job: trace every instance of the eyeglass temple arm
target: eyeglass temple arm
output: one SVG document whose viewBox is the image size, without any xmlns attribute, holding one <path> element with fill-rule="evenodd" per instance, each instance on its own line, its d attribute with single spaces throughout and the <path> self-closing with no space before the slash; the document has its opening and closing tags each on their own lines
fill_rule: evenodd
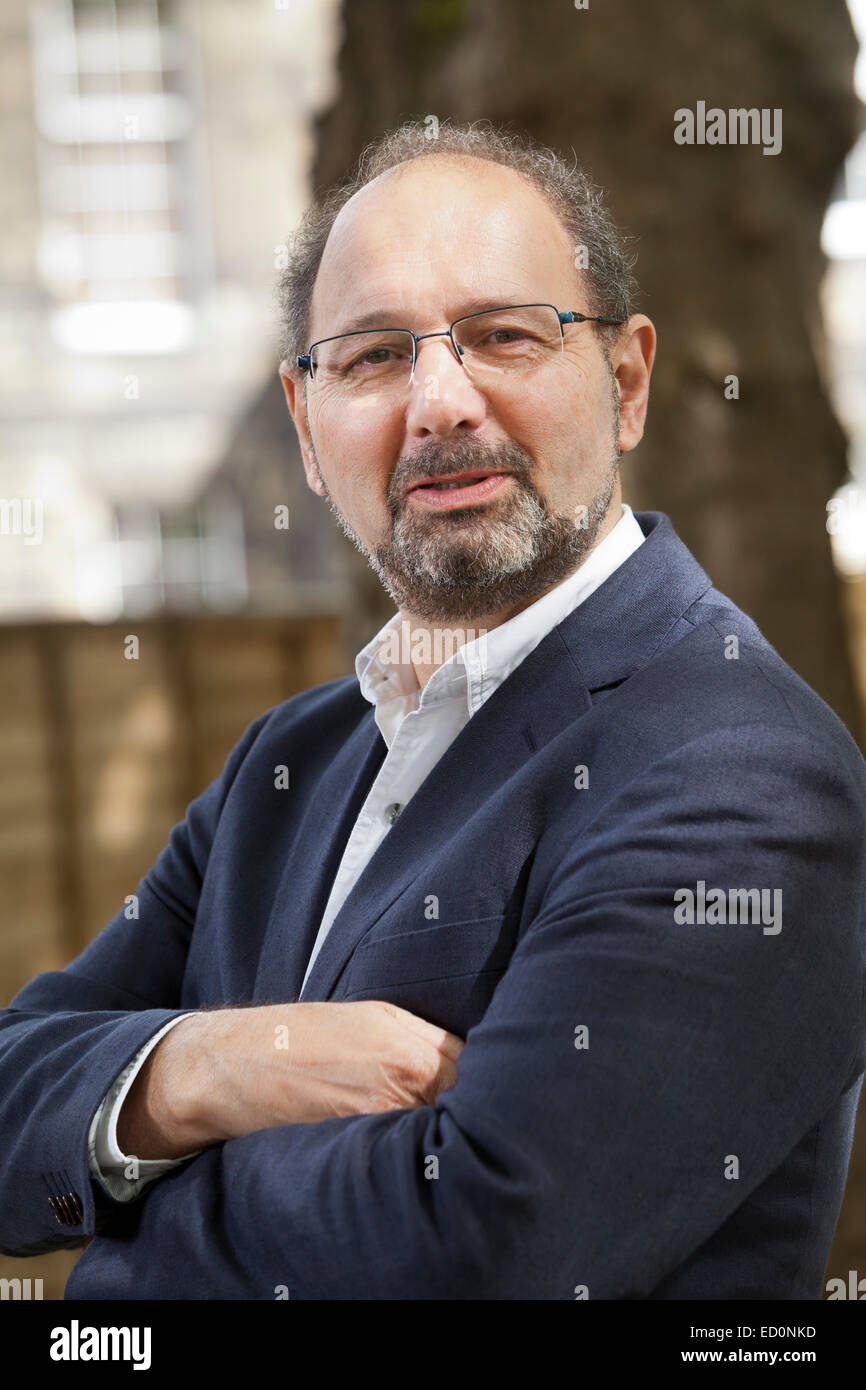
<svg viewBox="0 0 866 1390">
<path fill-rule="evenodd" d="M 608 317 L 592 316 L 588 316 L 576 311 L 558 311 L 558 316 L 561 323 L 597 322 L 620 326 L 625 322 L 625 320 L 618 320 Z"/>
</svg>

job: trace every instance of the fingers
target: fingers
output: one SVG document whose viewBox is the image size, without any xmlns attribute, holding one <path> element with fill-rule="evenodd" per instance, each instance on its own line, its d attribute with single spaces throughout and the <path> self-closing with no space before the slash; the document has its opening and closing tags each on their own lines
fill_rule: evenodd
<svg viewBox="0 0 866 1390">
<path fill-rule="evenodd" d="M 433 1045 L 443 1056 L 456 1062 L 465 1044 L 459 1037 L 395 1005 L 389 1004 L 385 1001 L 376 1001 L 382 1003 L 405 1028 Z"/>
<path fill-rule="evenodd" d="M 455 1063 L 445 1057 L 440 1067 L 439 1074 L 439 1079 L 435 1089 L 433 1100 L 442 1092 L 456 1084 L 457 1076 L 457 1072 Z"/>
<path fill-rule="evenodd" d="M 402 1065 L 399 1085 L 400 1105 L 412 1107 L 433 1105 L 441 1093 L 455 1084 L 457 1079 L 456 1064 L 436 1051 L 425 1051 Z"/>
<path fill-rule="evenodd" d="M 454 1062 L 456 1062 L 466 1043 L 457 1036 L 443 1030 L 441 1043 L 439 1049 L 445 1057 Z M 456 1078 L 456 1068 L 455 1070 L 455 1080 Z"/>
</svg>

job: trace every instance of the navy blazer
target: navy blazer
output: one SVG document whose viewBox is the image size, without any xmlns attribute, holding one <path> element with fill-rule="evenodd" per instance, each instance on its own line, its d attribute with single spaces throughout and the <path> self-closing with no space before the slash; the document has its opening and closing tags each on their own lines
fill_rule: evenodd
<svg viewBox="0 0 866 1390">
<path fill-rule="evenodd" d="M 455 1084 L 431 1106 L 266 1129 L 210 1147 L 122 1205 L 88 1174 L 87 1131 L 101 1097 L 142 1044 L 173 1015 L 202 1007 L 295 1001 L 344 845 L 387 749 L 353 675 L 313 688 L 265 712 L 245 731 L 217 780 L 195 799 L 139 887 L 139 919 L 118 914 L 65 970 L 37 975 L 0 1015 L 0 1250 L 20 1256 L 78 1244 L 97 1231 L 68 1278 L 66 1298 L 253 1299 L 819 1299 L 841 1201 L 866 1057 L 864 875 L 866 766 L 847 730 L 705 574 L 661 513 L 642 513 L 645 543 L 526 657 L 464 727 L 394 823 L 340 910 L 306 984 L 304 1000 L 388 999 L 467 1038 Z M 289 789 L 275 788 L 275 767 L 289 766 Z M 777 916 L 758 915 L 758 902 L 781 906 Z"/>
</svg>

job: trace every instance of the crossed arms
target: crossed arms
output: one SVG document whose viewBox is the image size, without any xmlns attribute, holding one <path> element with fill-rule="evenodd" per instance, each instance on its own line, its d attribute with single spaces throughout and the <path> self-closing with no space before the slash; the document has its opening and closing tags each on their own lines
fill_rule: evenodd
<svg viewBox="0 0 866 1390">
<path fill-rule="evenodd" d="M 88 1180 L 86 1133 L 101 1096 L 139 1047 L 175 1014 L 201 880 L 225 790 L 254 736 L 252 725 L 218 780 L 192 806 L 140 890 L 149 939 L 145 948 L 132 923 L 115 920 L 67 970 L 37 977 L 0 1017 L 0 1124 L 8 1156 L 0 1181 L 0 1250 L 21 1255 L 80 1241 L 58 1238 L 45 1187 L 62 1175 L 82 1194 L 84 1236 L 100 1231 L 72 1274 L 72 1297 L 273 1299 L 282 1287 L 294 1298 L 571 1298 L 579 1286 L 593 1298 L 645 1297 L 709 1238 L 785 1158 L 863 1069 L 863 973 L 855 917 L 862 878 L 862 812 L 855 785 L 800 731 L 754 724 L 710 732 L 660 759 L 612 797 L 580 838 L 554 826 L 534 864 L 546 881 L 540 907 L 524 932 L 487 1011 L 458 1054 L 456 1077 L 440 1090 L 431 1069 L 403 1107 L 301 1122 L 266 1124 L 249 1096 L 261 1082 L 247 1068 L 242 1091 L 227 1064 L 219 1104 L 232 1094 L 254 1128 L 226 1138 L 186 1129 L 175 1140 L 211 1139 L 204 1151 L 124 1205 L 105 1202 Z M 674 919 L 674 891 L 699 883 L 781 890 L 785 924 L 774 936 L 754 924 L 682 925 Z M 172 1124 L 215 1122 L 193 1076 L 152 1139 L 157 1153 Z M 454 1042 L 426 1039 L 443 1057 Z"/>
</svg>

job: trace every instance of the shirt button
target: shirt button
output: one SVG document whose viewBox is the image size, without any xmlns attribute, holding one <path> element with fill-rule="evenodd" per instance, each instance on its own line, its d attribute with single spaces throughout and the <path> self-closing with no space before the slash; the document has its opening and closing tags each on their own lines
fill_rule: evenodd
<svg viewBox="0 0 866 1390">
<path fill-rule="evenodd" d="M 391 824 L 393 824 L 402 810 L 402 804 L 394 802 L 390 804 L 385 810 L 384 815 L 385 819 Z"/>
</svg>

